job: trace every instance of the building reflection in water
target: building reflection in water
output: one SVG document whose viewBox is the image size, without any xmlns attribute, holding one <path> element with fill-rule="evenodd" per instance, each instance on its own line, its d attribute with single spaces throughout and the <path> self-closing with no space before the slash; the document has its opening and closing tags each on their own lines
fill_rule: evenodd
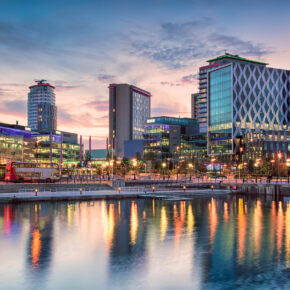
<svg viewBox="0 0 290 290">
<path fill-rule="evenodd" d="M 181 238 L 182 237 L 182 233 L 184 228 L 186 211 L 185 208 L 185 201 L 180 201 L 179 204 L 179 212 L 177 204 L 174 204 L 173 209 L 174 228 L 175 244 L 175 246 L 178 246 Z"/>
<path fill-rule="evenodd" d="M 194 228 L 194 213 L 193 215 L 192 205 L 190 204 L 188 205 L 187 216 L 187 231 L 189 236 L 191 236 L 193 232 Z"/>
<path fill-rule="evenodd" d="M 247 229 L 247 221 L 246 216 L 244 210 L 244 200 L 241 198 L 239 198 L 238 201 L 238 223 L 237 227 L 238 233 L 238 262 L 241 264 L 244 257 L 245 251 L 245 245 Z"/>
<path fill-rule="evenodd" d="M 138 229 L 138 207 L 136 202 L 132 201 L 131 206 L 130 224 L 130 232 L 131 244 L 134 245 L 136 244 L 136 241 Z"/>
<path fill-rule="evenodd" d="M 166 208 L 164 205 L 161 207 L 161 211 L 160 226 L 160 240 L 163 241 L 165 239 L 167 231 L 168 222 L 167 219 Z"/>
<path fill-rule="evenodd" d="M 30 207 L 30 226 L 29 241 L 27 249 L 28 249 L 28 261 L 32 269 L 40 271 L 44 273 L 48 270 L 50 263 L 52 253 L 53 233 L 53 217 L 50 211 L 50 204 L 35 204 Z"/>
<path fill-rule="evenodd" d="M 93 261 L 98 264 L 100 252 L 104 252 L 101 268 L 110 281 L 115 281 L 116 285 L 127 280 L 134 281 L 138 275 L 144 275 L 142 279 L 159 279 L 148 267 L 155 267 L 155 271 L 162 269 L 162 263 L 166 263 L 163 275 L 178 273 L 177 281 L 182 278 L 182 282 L 197 279 L 194 275 L 198 272 L 204 286 L 221 281 L 232 281 L 237 277 L 255 277 L 265 270 L 273 271 L 283 264 L 288 270 L 290 266 L 290 202 L 274 201 L 269 199 L 244 197 L 197 198 L 191 201 L 174 201 L 145 199 L 100 201 L 92 203 L 54 203 L 11 205 L 0 205 L 0 237 L 13 237 L 13 224 L 18 224 L 14 233 L 15 237 L 22 234 L 27 243 L 25 249 L 25 270 L 29 278 L 39 281 L 38 288 L 45 288 L 43 284 L 51 266 L 61 267 L 53 263 L 60 263 L 61 257 L 54 257 L 61 254 L 60 248 L 77 241 L 73 250 L 80 249 L 75 263 L 90 263 L 90 255 L 95 255 Z M 60 236 L 56 242 L 55 237 L 56 232 Z M 93 269 L 96 264 L 88 265 Z M 10 253 L 12 261 L 14 253 Z M 83 255 L 84 261 L 80 260 Z"/>
<path fill-rule="evenodd" d="M 212 243 L 213 245 L 218 223 L 217 207 L 215 198 L 211 198 L 211 202 L 208 204 L 209 220 L 209 238 L 211 245 Z"/>
</svg>

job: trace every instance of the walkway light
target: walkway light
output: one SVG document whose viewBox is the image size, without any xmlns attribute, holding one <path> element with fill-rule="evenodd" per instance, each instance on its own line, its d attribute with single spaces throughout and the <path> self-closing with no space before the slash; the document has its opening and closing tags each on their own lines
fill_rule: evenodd
<svg viewBox="0 0 290 290">
<path fill-rule="evenodd" d="M 121 190 L 121 187 L 118 187 L 118 191 L 120 194 Z"/>
<path fill-rule="evenodd" d="M 184 184 L 183 189 L 185 193 L 186 190 L 186 186 Z"/>
<path fill-rule="evenodd" d="M 35 190 L 34 188 L 35 196 L 39 195 L 38 194 L 38 189 L 36 188 Z"/>
<path fill-rule="evenodd" d="M 213 192 L 214 187 L 212 184 L 210 187 Z"/>
<path fill-rule="evenodd" d="M 83 189 L 81 187 L 80 190 L 80 196 L 82 193 Z"/>
<path fill-rule="evenodd" d="M 157 187 L 153 186 L 152 187 L 153 194 L 155 192 L 156 188 Z"/>
<path fill-rule="evenodd" d="M 162 164 L 163 169 L 164 168 L 166 167 L 166 163 L 164 161 Z"/>
</svg>

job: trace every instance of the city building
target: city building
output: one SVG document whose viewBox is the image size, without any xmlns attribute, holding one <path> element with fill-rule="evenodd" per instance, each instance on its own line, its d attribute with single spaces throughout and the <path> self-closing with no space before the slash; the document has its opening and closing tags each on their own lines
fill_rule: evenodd
<svg viewBox="0 0 290 290">
<path fill-rule="evenodd" d="M 0 123 L 0 164 L 5 164 L 12 161 L 31 161 L 31 162 L 35 160 L 35 141 L 32 134 L 30 128 L 16 124 L 12 124 Z"/>
<path fill-rule="evenodd" d="M 51 85 L 44 80 L 40 80 L 35 82 L 38 83 L 29 87 L 30 91 L 28 94 L 28 126 L 34 131 L 45 133 L 55 132 L 57 128 L 57 109 L 55 103 L 55 96 L 54 91 L 55 87 Z"/>
<path fill-rule="evenodd" d="M 202 152 L 206 153 L 206 134 L 200 134 L 197 120 L 189 118 L 179 118 L 163 116 L 148 119 L 145 126 L 144 139 L 144 158 L 148 160 L 165 160 L 169 158 L 187 159 L 191 159 L 195 156 L 202 154 Z"/>
<path fill-rule="evenodd" d="M 207 80 L 208 76 L 208 72 L 214 68 L 218 67 L 220 64 L 219 62 L 215 62 L 213 63 L 208 64 L 210 65 L 203 66 L 199 68 L 199 92 L 196 94 L 192 94 L 195 96 L 193 100 L 192 107 L 192 113 L 197 120 L 198 118 L 199 125 L 199 129 L 201 133 L 206 133 L 207 131 L 207 110 L 208 88 L 208 82 Z"/>
<path fill-rule="evenodd" d="M 80 161 L 80 144 L 77 143 L 78 138 L 77 134 L 66 132 L 57 131 L 53 134 L 38 134 L 34 136 L 35 141 L 37 141 L 37 146 L 35 152 L 35 157 L 37 162 L 44 162 L 42 163 L 51 162 L 58 163 L 62 167 L 75 167 L 79 165 Z"/>
<path fill-rule="evenodd" d="M 197 93 L 193 94 L 191 94 L 191 118 L 196 119 L 198 119 L 198 110 L 199 94 Z"/>
<path fill-rule="evenodd" d="M 124 142 L 127 140 L 143 140 L 144 126 L 148 118 L 150 118 L 151 104 L 151 93 L 144 90 L 128 84 L 110 84 L 109 89 L 109 144 L 115 149 L 120 150 L 123 155 L 124 149 Z"/>
<path fill-rule="evenodd" d="M 40 162 L 44 163 L 53 162 L 58 163 L 60 166 L 65 167 L 77 166 L 80 161 L 80 146 L 77 142 L 78 138 L 77 134 L 66 132 L 57 132 L 53 134 L 41 134 L 37 132 L 32 132 L 29 127 L 19 125 L 0 123 L 0 164 L 6 164 L 7 162 L 14 161 Z"/>
<path fill-rule="evenodd" d="M 248 152 L 252 157 L 257 156 L 261 156 L 261 147 L 266 157 L 271 158 L 277 153 L 281 154 L 283 159 L 289 158 L 290 146 L 290 129 L 289 125 L 290 115 L 289 107 L 290 103 L 290 71 L 281 69 L 269 68 L 267 63 L 245 59 L 235 55 L 226 54 L 222 56 L 209 60 L 210 65 L 218 65 L 207 72 L 208 108 L 207 116 L 208 128 L 208 155 L 228 155 L 232 157 Z M 250 149 L 251 142 L 249 141 L 251 138 L 256 140 Z M 248 133 L 257 133 L 251 137 Z M 261 143 L 257 143 L 259 138 Z"/>
</svg>

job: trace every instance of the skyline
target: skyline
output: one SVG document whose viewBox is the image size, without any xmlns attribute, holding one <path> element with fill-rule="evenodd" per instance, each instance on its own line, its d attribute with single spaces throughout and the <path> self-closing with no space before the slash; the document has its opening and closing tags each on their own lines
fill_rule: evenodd
<svg viewBox="0 0 290 290">
<path fill-rule="evenodd" d="M 279 5 L 273 1 L 247 0 L 242 3 L 233 3 L 229 1 L 181 1 L 151 1 L 135 3 L 137 1 L 111 2 L 115 5 L 110 5 L 104 1 L 64 1 L 59 4 L 55 0 L 48 3 L 40 3 L 36 1 L 26 1 L 25 5 L 19 1 L 0 1 L 0 52 L 2 56 L 0 70 L 1 74 L 0 95 L 3 104 L 0 109 L 0 122 L 27 124 L 26 116 L 27 93 L 34 80 L 44 78 L 56 87 L 56 104 L 59 110 L 58 121 L 58 129 L 74 132 L 85 135 L 99 136 L 99 140 L 93 144 L 95 148 L 105 147 L 105 141 L 108 134 L 108 107 L 109 97 L 108 86 L 111 82 L 132 84 L 152 93 L 152 115 L 190 116 L 190 94 L 197 92 L 197 76 L 199 66 L 204 65 L 206 60 L 227 52 L 270 63 L 270 67 L 290 69 L 289 52 L 289 40 L 284 37 L 290 27 L 287 15 L 290 5 L 287 1 L 279 1 Z"/>
</svg>

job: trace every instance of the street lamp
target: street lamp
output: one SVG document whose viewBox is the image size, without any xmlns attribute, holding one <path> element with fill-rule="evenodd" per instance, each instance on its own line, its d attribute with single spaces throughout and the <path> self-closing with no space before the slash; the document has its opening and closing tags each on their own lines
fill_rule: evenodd
<svg viewBox="0 0 290 290">
<path fill-rule="evenodd" d="M 278 158 L 278 170 L 277 171 L 278 175 L 278 179 L 279 181 L 280 173 L 280 169 L 279 171 L 281 157 L 281 153 L 280 152 L 277 154 Z"/>
<path fill-rule="evenodd" d="M 163 173 L 163 181 L 165 178 L 165 171 L 166 163 L 164 162 L 162 163 Z"/>
<path fill-rule="evenodd" d="M 290 158 L 286 160 L 287 171 L 288 181 L 288 185 L 289 183 L 289 174 L 290 162 Z"/>
<path fill-rule="evenodd" d="M 256 176 L 256 184 L 257 182 L 257 171 L 258 163 L 257 162 L 254 164 Z"/>
<path fill-rule="evenodd" d="M 189 163 L 188 166 L 190 173 L 190 181 L 191 179 L 192 172 L 193 164 L 191 163 Z"/>
<path fill-rule="evenodd" d="M 132 159 L 132 164 L 134 168 L 134 180 L 136 180 L 136 171 L 137 163 L 136 159 Z"/>
<path fill-rule="evenodd" d="M 211 161 L 212 165 L 212 169 L 214 173 L 215 171 L 215 164 L 216 158 L 212 158 Z M 216 180 L 216 175 L 215 178 Z"/>
</svg>

